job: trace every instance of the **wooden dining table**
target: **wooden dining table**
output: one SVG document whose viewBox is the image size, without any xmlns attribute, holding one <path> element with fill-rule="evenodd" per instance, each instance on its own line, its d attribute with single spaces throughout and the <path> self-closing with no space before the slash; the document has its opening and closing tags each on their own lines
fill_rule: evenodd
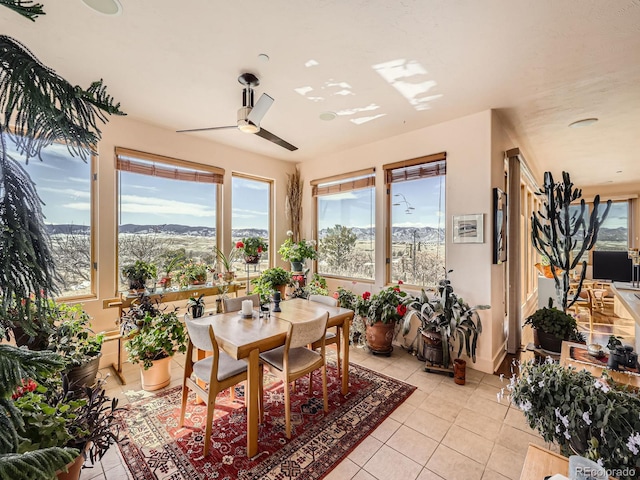
<svg viewBox="0 0 640 480">
<path fill-rule="evenodd" d="M 245 402 L 247 410 L 247 455 L 250 459 L 258 453 L 259 399 L 259 354 L 285 344 L 289 323 L 309 320 L 325 312 L 329 312 L 328 326 L 339 326 L 342 334 L 341 350 L 342 362 L 341 369 L 342 393 L 347 395 L 349 387 L 348 369 L 349 361 L 349 326 L 354 314 L 352 310 L 322 304 L 301 299 L 292 299 L 280 303 L 281 312 L 270 312 L 269 317 L 259 318 L 258 312 L 254 310 L 254 318 L 244 319 L 239 312 L 230 312 L 202 317 L 194 320 L 212 325 L 220 348 L 234 359 L 243 360 L 248 363 L 247 384 L 245 395 Z"/>
</svg>

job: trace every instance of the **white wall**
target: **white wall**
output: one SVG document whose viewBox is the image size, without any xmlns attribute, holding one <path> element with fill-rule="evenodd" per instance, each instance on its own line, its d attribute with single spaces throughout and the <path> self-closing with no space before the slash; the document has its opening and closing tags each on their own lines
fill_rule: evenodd
<svg viewBox="0 0 640 480">
<path fill-rule="evenodd" d="M 231 246 L 231 180 L 232 172 L 244 173 L 275 180 L 273 226 L 275 252 L 286 237 L 287 226 L 284 216 L 284 199 L 287 173 L 292 173 L 296 166 L 292 163 L 254 154 L 185 134 L 180 134 L 136 121 L 126 117 L 110 117 L 110 122 L 102 127 L 102 139 L 99 144 L 96 225 L 96 259 L 98 266 L 96 291 L 97 298 L 83 301 L 86 310 L 93 318 L 93 330 L 100 331 L 114 328 L 118 309 L 102 310 L 103 300 L 117 296 L 116 287 L 117 274 L 116 270 L 117 214 L 116 184 L 117 174 L 115 169 L 114 148 L 118 146 L 225 168 L 223 192 L 223 206 L 221 230 L 224 236 L 222 240 L 226 252 Z M 115 361 L 115 341 L 103 346 L 103 365 Z"/>
<path fill-rule="evenodd" d="M 494 163 L 491 146 L 492 112 L 488 110 L 479 113 L 387 139 L 357 148 L 319 158 L 312 162 L 301 164 L 300 169 L 304 184 L 304 209 L 305 213 L 303 235 L 310 239 L 315 227 L 311 225 L 312 199 L 309 184 L 311 180 L 376 166 L 376 232 L 384 232 L 385 194 L 382 165 L 393 162 L 445 151 L 447 152 L 446 200 L 446 268 L 454 270 L 450 277 L 457 293 L 472 305 L 479 304 L 491 304 L 498 294 L 492 290 L 503 287 L 494 277 L 492 262 L 492 195 Z M 493 373 L 497 347 L 493 333 L 496 329 L 501 332 L 503 328 L 502 307 L 480 312 L 484 330 L 479 340 L 478 357 L 473 368 Z M 453 244 L 451 235 L 452 215 L 484 214 L 484 244 Z M 376 253 L 376 275 L 374 285 L 360 283 L 354 286 L 349 282 L 331 282 L 331 287 L 336 289 L 339 284 L 359 292 L 366 290 L 376 291 L 384 286 L 385 247 L 383 235 L 377 235 L 375 247 Z"/>
</svg>

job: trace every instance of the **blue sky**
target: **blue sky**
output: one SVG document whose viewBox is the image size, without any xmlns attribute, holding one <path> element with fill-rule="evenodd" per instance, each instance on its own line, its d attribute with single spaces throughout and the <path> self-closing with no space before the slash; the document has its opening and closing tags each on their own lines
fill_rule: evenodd
<svg viewBox="0 0 640 480">
<path fill-rule="evenodd" d="M 241 177 L 233 177 L 232 184 L 232 229 L 254 228 L 259 229 L 269 230 L 269 203 L 270 197 L 269 193 L 270 183 L 262 181 L 258 181 Z M 276 215 L 283 210 L 276 209 Z"/>
</svg>

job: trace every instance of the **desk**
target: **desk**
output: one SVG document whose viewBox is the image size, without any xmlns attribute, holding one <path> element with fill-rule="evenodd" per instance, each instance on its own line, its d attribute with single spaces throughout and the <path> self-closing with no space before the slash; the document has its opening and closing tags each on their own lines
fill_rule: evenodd
<svg viewBox="0 0 640 480">
<path fill-rule="evenodd" d="M 570 348 L 572 347 L 586 349 L 586 345 L 563 341 L 560 361 L 560 365 L 565 366 L 572 366 L 577 369 L 581 369 L 589 371 L 596 377 L 600 377 L 605 369 L 599 366 L 590 364 L 580 361 L 581 362 L 576 361 L 570 357 Z M 617 383 L 629 385 L 637 389 L 640 389 L 640 376 L 636 375 L 631 375 L 618 371 L 607 369 L 607 372 Z"/>
<path fill-rule="evenodd" d="M 328 325 L 341 326 L 346 337 L 343 348 L 342 390 L 344 394 L 348 393 L 348 344 L 349 322 L 355 313 L 350 310 L 321 304 L 300 299 L 280 302 L 282 312 L 273 312 L 268 319 L 243 319 L 239 312 L 228 312 L 212 316 L 201 317 L 193 321 L 212 325 L 220 348 L 235 359 L 244 359 L 248 364 L 247 390 L 245 397 L 247 412 L 247 455 L 250 459 L 258 453 L 258 433 L 259 415 L 258 411 L 259 377 L 259 353 L 278 347 L 285 344 L 289 322 L 304 321 L 328 311 L 329 315 Z"/>
<path fill-rule="evenodd" d="M 274 317 L 292 322 L 301 321 L 316 317 L 324 312 L 329 311 L 328 327 L 339 327 L 342 336 L 341 341 L 341 367 L 342 394 L 347 395 L 349 388 L 348 378 L 349 376 L 349 334 L 350 324 L 355 312 L 351 310 L 339 307 L 334 307 L 316 302 L 310 302 L 304 299 L 298 298 L 289 300 L 280 303 L 281 312 L 271 312 Z"/>
</svg>

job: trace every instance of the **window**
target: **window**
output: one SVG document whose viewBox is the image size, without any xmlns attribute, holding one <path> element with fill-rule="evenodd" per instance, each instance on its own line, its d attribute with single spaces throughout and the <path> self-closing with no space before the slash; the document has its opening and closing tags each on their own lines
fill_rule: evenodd
<svg viewBox="0 0 640 480">
<path fill-rule="evenodd" d="M 368 280 L 374 280 L 375 276 L 375 171 L 370 169 L 345 175 L 318 180 L 311 182 L 316 203 L 317 220 L 318 254 L 317 269 L 319 274 Z"/>
<path fill-rule="evenodd" d="M 256 271 L 270 267 L 270 257 L 269 252 L 275 251 L 271 241 L 271 229 L 272 181 L 255 177 L 234 174 L 232 178 L 232 240 L 234 244 L 244 238 L 251 237 L 260 237 L 268 243 L 268 249 L 261 256 Z M 237 258 L 235 268 L 237 272 L 244 272 L 246 267 L 242 258 Z"/>
<path fill-rule="evenodd" d="M 597 240 L 594 246 L 594 250 L 603 251 L 627 251 L 629 244 L 629 201 L 612 202 L 610 210 L 607 217 L 600 227 Z M 601 203 L 598 210 L 601 215 L 607 204 Z"/>
<path fill-rule="evenodd" d="M 392 283 L 402 281 L 410 285 L 433 286 L 443 277 L 445 264 L 445 193 L 446 153 L 440 153 L 424 157 L 385 165 L 385 179 L 387 186 L 390 228 L 387 243 L 387 279 Z"/>
<path fill-rule="evenodd" d="M 116 147 L 117 169 L 119 173 L 118 271 L 124 266 L 139 260 L 156 264 L 158 278 L 171 277 L 179 271 L 179 267 L 171 269 L 171 260 L 176 257 L 212 265 L 216 259 L 212 248 L 217 245 L 218 199 L 219 192 L 218 185 L 222 183 L 224 171 L 219 168 Z M 120 290 L 126 290 L 125 279 L 120 278 Z M 176 289 L 180 286 L 172 281 L 171 288 Z"/>
<path fill-rule="evenodd" d="M 60 297 L 79 297 L 93 294 L 92 245 L 92 174 L 94 170 L 95 159 L 85 162 L 77 156 L 71 156 L 64 144 L 54 144 L 42 149 L 42 161 L 32 158 L 26 166 L 24 157 L 18 154 L 14 143 L 9 135 L 3 134 L 4 139 L 7 143 L 7 153 L 20 162 L 36 185 L 36 190 L 43 202 L 42 209 L 50 236 L 56 272 L 60 278 L 56 282 Z"/>
</svg>

